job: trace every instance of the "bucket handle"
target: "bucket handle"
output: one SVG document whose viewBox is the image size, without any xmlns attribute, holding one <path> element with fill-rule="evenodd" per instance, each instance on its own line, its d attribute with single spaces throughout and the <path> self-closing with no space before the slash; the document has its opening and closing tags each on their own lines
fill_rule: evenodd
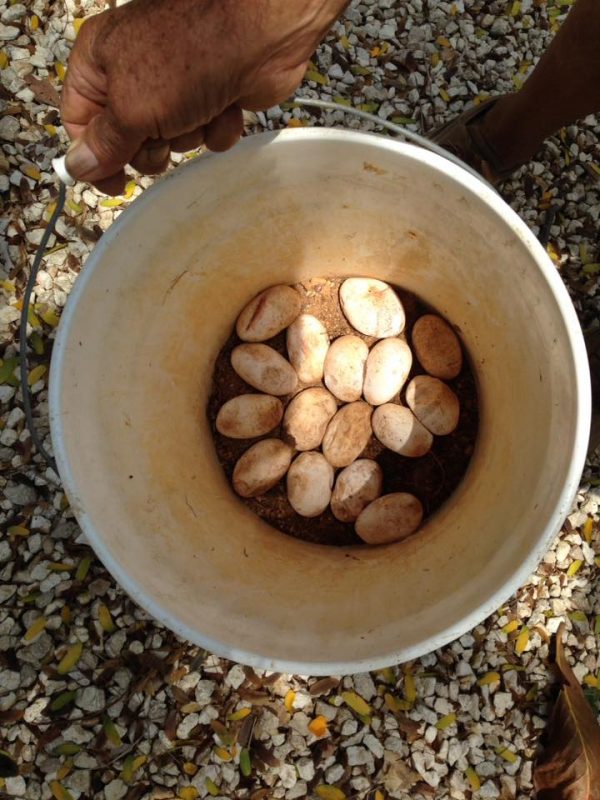
<svg viewBox="0 0 600 800">
<path fill-rule="evenodd" d="M 371 122 L 392 132 L 403 137 L 413 143 L 439 155 L 465 170 L 495 192 L 498 190 L 469 165 L 449 151 L 421 135 L 407 129 L 407 128 L 356 108 L 331 101 L 294 96 L 292 100 L 294 104 L 301 106 L 341 111 Z"/>
</svg>

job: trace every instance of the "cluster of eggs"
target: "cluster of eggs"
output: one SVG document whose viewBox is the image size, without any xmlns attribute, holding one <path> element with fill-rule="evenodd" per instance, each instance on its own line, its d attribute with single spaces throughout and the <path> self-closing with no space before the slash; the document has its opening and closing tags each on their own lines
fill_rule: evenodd
<svg viewBox="0 0 600 800">
<path fill-rule="evenodd" d="M 230 399 L 219 409 L 215 425 L 221 435 L 238 439 L 265 437 L 281 424 L 280 438 L 261 438 L 240 457 L 235 466 L 232 479 L 234 491 L 243 498 L 262 496 L 286 476 L 287 497 L 294 511 L 305 518 L 316 518 L 330 506 L 333 516 L 345 523 L 354 523 L 357 535 L 368 544 L 381 544 L 405 538 L 417 530 L 423 518 L 423 506 L 417 497 L 404 491 L 382 495 L 383 473 L 377 461 L 361 457 L 373 434 L 385 448 L 412 459 L 428 453 L 435 437 L 447 435 L 457 427 L 460 411 L 458 397 L 444 381 L 456 377 L 462 369 L 462 348 L 452 328 L 440 317 L 430 313 L 418 318 L 411 331 L 412 349 L 403 337 L 405 311 L 393 287 L 373 278 L 348 278 L 341 284 L 339 294 L 341 309 L 354 330 L 377 340 L 371 347 L 356 334 L 343 335 L 330 342 L 327 330 L 317 317 L 301 312 L 302 298 L 294 288 L 284 285 L 271 286 L 252 299 L 238 317 L 235 331 L 242 342 L 231 351 L 231 364 L 236 373 L 258 393 L 246 393 Z M 427 374 L 415 375 L 404 390 L 405 406 L 397 401 L 413 366 L 413 352 Z M 285 330 L 288 359 L 265 343 Z"/>
</svg>

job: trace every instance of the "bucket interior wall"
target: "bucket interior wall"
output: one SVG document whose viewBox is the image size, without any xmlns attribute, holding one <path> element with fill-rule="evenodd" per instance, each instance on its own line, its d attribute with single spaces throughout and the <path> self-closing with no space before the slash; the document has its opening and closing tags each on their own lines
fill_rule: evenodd
<svg viewBox="0 0 600 800">
<path fill-rule="evenodd" d="M 491 207 L 487 191 L 461 179 L 457 168 L 412 147 L 361 134 L 306 132 L 253 138 L 225 155 L 192 162 L 146 193 L 102 239 L 79 280 L 63 325 L 60 359 L 53 369 L 56 448 L 61 466 L 68 464 L 67 488 L 73 505 L 100 556 L 135 599 L 181 634 L 221 654 L 260 665 L 324 674 L 348 665 L 372 667 L 412 657 L 453 638 L 484 617 L 512 591 L 523 563 L 532 568 L 567 509 L 556 507 L 556 497 L 564 496 L 576 432 L 577 385 L 570 334 L 530 243 Z M 380 548 L 336 548 L 305 544 L 275 531 L 249 512 L 231 491 L 217 462 L 205 413 L 215 358 L 246 301 L 267 286 L 332 275 L 374 276 L 415 292 L 458 327 L 472 359 L 480 389 L 481 427 L 475 454 L 463 484 L 418 535 L 405 542 Z"/>
</svg>

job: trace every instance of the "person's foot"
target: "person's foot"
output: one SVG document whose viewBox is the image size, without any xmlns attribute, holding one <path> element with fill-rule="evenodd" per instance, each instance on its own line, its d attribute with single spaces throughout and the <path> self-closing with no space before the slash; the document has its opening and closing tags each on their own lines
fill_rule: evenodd
<svg viewBox="0 0 600 800">
<path fill-rule="evenodd" d="M 451 152 L 477 171 L 493 185 L 497 185 L 512 175 L 524 162 L 508 164 L 489 143 L 489 137 L 485 134 L 485 116 L 502 100 L 510 95 L 499 95 L 469 109 L 429 134 L 430 139 Z M 592 454 L 600 445 L 600 329 L 585 336 L 590 366 L 592 385 L 592 422 L 588 454 Z"/>
<path fill-rule="evenodd" d="M 477 171 L 493 185 L 497 185 L 512 175 L 525 162 L 510 163 L 492 146 L 485 130 L 486 117 L 499 103 L 510 95 L 497 95 L 474 106 L 428 134 L 431 140 L 454 154 Z"/>
</svg>

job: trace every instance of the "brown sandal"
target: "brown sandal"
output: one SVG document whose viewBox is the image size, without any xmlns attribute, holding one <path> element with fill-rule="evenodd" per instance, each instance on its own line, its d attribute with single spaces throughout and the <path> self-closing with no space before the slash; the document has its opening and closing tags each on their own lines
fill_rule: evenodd
<svg viewBox="0 0 600 800">
<path fill-rule="evenodd" d="M 448 150 L 471 166 L 492 184 L 496 185 L 505 180 L 519 168 L 520 164 L 509 167 L 502 165 L 500 157 L 486 141 L 480 128 L 479 124 L 484 117 L 504 95 L 500 95 L 488 99 L 466 111 L 433 131 L 429 137 L 432 141 Z"/>
</svg>

